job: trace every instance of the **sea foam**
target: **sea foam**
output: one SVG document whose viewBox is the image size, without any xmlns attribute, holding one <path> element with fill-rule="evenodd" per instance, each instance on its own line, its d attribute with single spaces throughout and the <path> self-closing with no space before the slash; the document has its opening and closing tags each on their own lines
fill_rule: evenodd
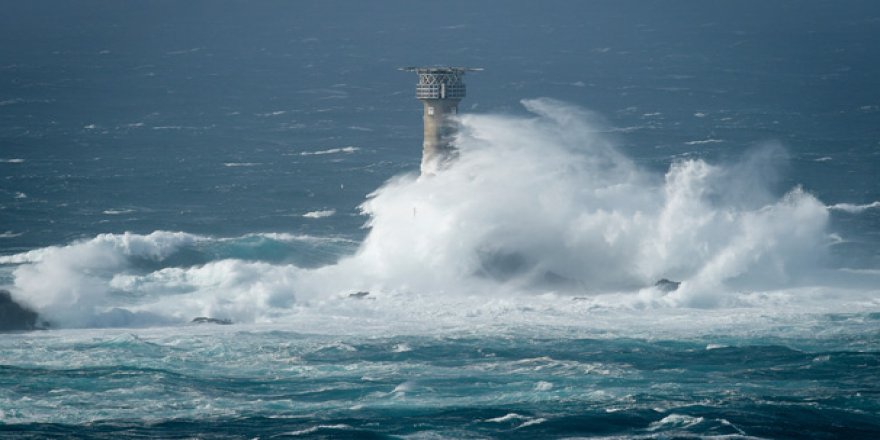
<svg viewBox="0 0 880 440">
<path fill-rule="evenodd" d="M 300 322 L 328 326 L 436 325 L 469 322 L 576 323 L 595 310 L 744 307 L 787 307 L 799 303 L 823 303 L 824 289 L 812 287 L 832 238 L 828 230 L 829 209 L 806 190 L 797 186 L 780 195 L 768 190 L 773 179 L 772 158 L 785 157 L 780 146 L 768 145 L 753 150 L 736 163 L 715 165 L 699 159 L 677 160 L 662 174 L 644 170 L 616 148 L 600 118 L 583 109 L 549 99 L 523 101 L 531 116 L 467 115 L 461 118 L 462 130 L 456 141 L 461 156 L 453 166 L 433 176 L 397 175 L 371 194 L 361 207 L 370 232 L 358 247 L 340 247 L 335 239 L 314 243 L 277 233 L 217 239 L 176 232 L 156 232 L 152 234 L 103 234 L 91 239 L 0 258 L 0 264 L 16 265 L 10 290 L 17 300 L 35 309 L 56 326 L 70 327 L 148 325 L 186 322 L 198 315 L 241 322 Z M 335 257 L 316 267 L 285 258 L 260 258 L 253 240 L 272 240 L 280 246 L 332 246 Z M 658 289 L 653 283 L 663 278 L 682 282 L 677 289 Z M 852 293 L 853 303 L 866 305 L 864 290 Z M 182 257 L 195 252 L 207 257 L 190 261 Z M 362 300 L 352 299 L 351 292 L 369 292 Z M 838 306 L 846 289 L 836 289 Z M 251 252 L 234 251 L 248 245 Z"/>
</svg>

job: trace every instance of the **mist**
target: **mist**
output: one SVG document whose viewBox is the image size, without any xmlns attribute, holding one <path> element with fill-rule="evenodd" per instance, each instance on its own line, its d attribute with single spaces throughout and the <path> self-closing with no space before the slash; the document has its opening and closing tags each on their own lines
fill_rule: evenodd
<svg viewBox="0 0 880 440">
<path fill-rule="evenodd" d="M 14 270 L 13 296 L 54 324 L 65 327 L 156 325 L 183 322 L 197 316 L 211 316 L 243 322 L 283 322 L 289 314 L 315 308 L 352 307 L 351 293 L 366 292 L 369 299 L 395 298 L 395 307 L 409 307 L 419 302 L 461 298 L 524 301 L 550 294 L 626 309 L 653 308 L 717 308 L 749 306 L 757 294 L 785 288 L 814 286 L 835 236 L 828 230 L 829 209 L 806 189 L 795 186 L 778 195 L 772 192 L 786 153 L 778 143 L 755 146 L 735 162 L 713 164 L 697 158 L 675 160 L 663 174 L 642 168 L 617 148 L 602 117 L 582 108 L 549 98 L 522 101 L 529 115 L 471 114 L 460 118 L 462 128 L 456 141 L 461 156 L 451 167 L 433 176 L 398 175 L 371 193 L 361 207 L 369 233 L 360 245 L 339 251 L 337 260 L 315 268 L 288 260 L 264 261 L 245 258 L 235 247 L 248 245 L 247 240 L 158 231 L 151 234 L 103 234 L 96 238 L 5 257 L 0 262 L 21 264 Z M 260 239 L 304 253 L 304 244 L 323 241 L 313 237 L 262 234 Z M 675 289 L 661 289 L 654 284 L 662 278 L 682 283 Z M 192 259 L 193 252 L 212 252 L 214 259 Z"/>
</svg>

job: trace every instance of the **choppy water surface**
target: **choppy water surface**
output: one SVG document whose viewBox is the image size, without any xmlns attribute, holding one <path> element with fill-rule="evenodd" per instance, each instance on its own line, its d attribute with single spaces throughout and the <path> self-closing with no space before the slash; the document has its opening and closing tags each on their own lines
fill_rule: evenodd
<svg viewBox="0 0 880 440">
<path fill-rule="evenodd" d="M 782 319 L 761 325 L 782 329 L 778 337 L 742 337 L 752 331 L 740 328 L 713 329 L 715 333 L 674 338 L 628 337 L 579 328 L 502 329 L 484 328 L 479 331 L 448 331 L 433 335 L 319 335 L 268 327 L 220 328 L 188 327 L 165 330 L 67 331 L 5 337 L 0 350 L 17 361 L 0 369 L 4 423 L 0 432 L 34 437 L 79 435 L 106 438 L 156 436 L 165 438 L 316 437 L 343 438 L 519 438 L 599 436 L 634 438 L 714 437 L 721 438 L 868 438 L 880 428 L 877 421 L 880 363 L 876 342 L 877 315 L 850 314 L 838 316 L 816 315 L 810 324 Z M 810 326 L 824 333 L 815 339 L 803 332 Z"/>
<path fill-rule="evenodd" d="M 684 1 L 651 4 L 435 3 L 120 3 L 6 2 L 0 18 L 0 289 L 39 314 L 50 330 L 0 334 L 0 438 L 880 438 L 880 91 L 877 87 L 880 8 L 873 2 L 742 2 L 706 5 Z M 412 98 L 415 79 L 395 67 L 438 63 L 486 68 L 468 76 L 455 166 L 428 179 L 416 176 L 421 148 L 421 104 Z M 232 324 L 194 324 L 198 316 Z"/>
</svg>

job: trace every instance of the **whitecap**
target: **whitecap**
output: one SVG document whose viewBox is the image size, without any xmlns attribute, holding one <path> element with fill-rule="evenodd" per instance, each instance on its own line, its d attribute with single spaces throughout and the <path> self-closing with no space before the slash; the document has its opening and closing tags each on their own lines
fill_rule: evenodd
<svg viewBox="0 0 880 440">
<path fill-rule="evenodd" d="M 342 430 L 348 430 L 353 428 L 349 425 L 343 424 L 336 424 L 332 425 L 319 425 L 312 427 L 306 429 L 288 432 L 281 434 L 276 435 L 272 437 L 277 437 L 286 435 L 293 436 L 300 436 L 314 433 L 318 431 L 323 429 Z"/>
<path fill-rule="evenodd" d="M 315 219 L 329 217 L 335 214 L 336 210 L 330 209 L 328 210 L 323 210 L 311 211 L 306 213 L 302 215 L 302 217 Z"/>
<path fill-rule="evenodd" d="M 412 351 L 412 349 L 408 344 L 404 343 L 399 343 L 394 346 L 391 351 L 395 353 L 401 353 L 408 352 Z"/>
<path fill-rule="evenodd" d="M 532 417 L 526 416 L 516 413 L 508 413 L 506 415 L 494 418 L 484 420 L 484 422 L 495 423 L 502 423 L 521 420 L 524 421 L 513 429 L 519 429 L 539 424 L 544 422 L 548 419 L 537 417 Z"/>
<path fill-rule="evenodd" d="M 288 242 L 332 243 L 341 243 L 356 244 L 356 242 L 348 238 L 335 236 L 319 236 L 304 234 L 278 233 L 251 233 L 244 236 L 245 238 L 254 237 L 259 237 L 277 241 Z M 239 240 L 239 238 L 221 238 L 220 241 L 234 241 Z"/>
<path fill-rule="evenodd" d="M 688 428 L 703 422 L 704 418 L 700 417 L 695 417 L 687 415 L 677 414 L 673 413 L 656 422 L 652 422 L 647 429 L 650 431 L 655 431 L 660 429 L 679 428 Z"/>
<path fill-rule="evenodd" d="M 715 143 L 719 143 L 723 142 L 723 140 L 717 139 L 707 139 L 703 140 L 697 140 L 685 142 L 686 145 L 699 145 Z"/>
<path fill-rule="evenodd" d="M 261 163 L 247 162 L 225 162 L 223 165 L 226 167 L 252 167 L 262 165 Z"/>
<path fill-rule="evenodd" d="M 827 206 L 828 209 L 837 211 L 841 211 L 853 214 L 858 214 L 870 209 L 880 208 L 880 201 L 874 201 L 874 202 L 867 204 L 838 203 L 833 205 Z"/>
<path fill-rule="evenodd" d="M 349 154 L 361 150 L 357 147 L 349 146 L 348 147 L 336 148 L 314 151 L 304 151 L 299 154 L 302 156 L 323 155 L 332 154 L 345 153 Z"/>
<path fill-rule="evenodd" d="M 287 111 L 283 110 L 277 110 L 279 111 L 274 111 L 262 113 L 258 113 L 257 116 L 266 117 L 278 116 L 283 115 L 287 113 Z"/>
<path fill-rule="evenodd" d="M 532 418 L 516 413 L 508 413 L 506 415 L 494 418 L 484 420 L 484 422 L 501 423 L 513 420 L 527 420 Z"/>
<path fill-rule="evenodd" d="M 14 294 L 49 319 L 62 326 L 78 327 L 95 325 L 102 321 L 106 322 L 107 312 L 112 312 L 119 307 L 110 300 L 111 286 L 109 276 L 123 272 L 129 267 L 132 259 L 160 261 L 168 257 L 181 247 L 204 238 L 189 234 L 158 231 L 147 235 L 127 233 L 121 234 L 101 234 L 92 239 L 78 241 L 66 246 L 53 246 L 7 256 L 0 257 L 0 264 L 15 264 L 19 265 L 14 271 Z M 147 316 L 136 311 L 121 310 L 121 312 L 140 318 Z M 157 322 L 167 322 L 164 318 Z"/>
<path fill-rule="evenodd" d="M 534 418 L 524 422 L 515 428 L 515 429 L 519 429 L 543 423 L 547 421 L 547 419 L 545 418 Z"/>
<path fill-rule="evenodd" d="M 396 386 L 390 393 L 403 393 L 412 391 L 416 389 L 416 381 L 406 381 Z"/>
<path fill-rule="evenodd" d="M 548 391 L 552 389 L 554 385 L 550 382 L 544 381 L 540 381 L 535 384 L 535 385 L 533 389 L 536 391 Z"/>
</svg>

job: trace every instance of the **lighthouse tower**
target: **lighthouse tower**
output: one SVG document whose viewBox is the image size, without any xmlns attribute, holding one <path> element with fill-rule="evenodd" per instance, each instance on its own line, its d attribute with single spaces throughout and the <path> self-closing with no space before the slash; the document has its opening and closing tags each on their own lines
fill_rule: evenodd
<svg viewBox="0 0 880 440">
<path fill-rule="evenodd" d="M 417 72 L 419 79 L 416 89 L 416 98 L 422 101 L 424 106 L 424 136 L 421 174 L 432 174 L 441 169 L 455 157 L 456 153 L 452 141 L 457 129 L 457 122 L 458 104 L 466 95 L 466 87 L 463 81 L 463 77 L 466 71 L 480 71 L 482 68 L 452 67 L 405 67 L 400 70 Z"/>
</svg>

